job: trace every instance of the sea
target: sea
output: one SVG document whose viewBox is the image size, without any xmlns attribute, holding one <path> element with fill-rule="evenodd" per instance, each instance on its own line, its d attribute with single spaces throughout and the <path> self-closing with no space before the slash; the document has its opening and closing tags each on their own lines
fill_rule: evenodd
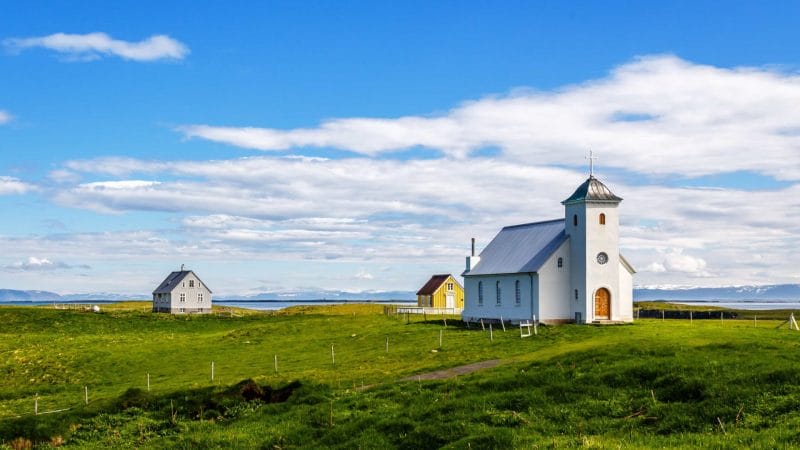
<svg viewBox="0 0 800 450">
<path fill-rule="evenodd" d="M 800 309 L 800 301 L 796 300 L 738 300 L 734 301 L 722 300 L 712 300 L 692 301 L 675 300 L 671 301 L 663 301 L 666 303 L 696 306 L 708 306 L 735 309 L 748 310 L 793 310 Z"/>
<path fill-rule="evenodd" d="M 219 306 L 226 306 L 265 311 L 278 310 L 293 306 L 312 305 L 323 305 L 367 303 L 373 304 L 407 306 L 416 306 L 416 301 L 388 300 L 378 300 L 374 301 L 360 300 L 346 301 L 348 300 L 300 300 L 290 301 L 268 300 L 214 300 L 213 304 Z M 56 304 L 61 305 L 65 304 L 82 305 L 98 305 L 120 303 L 123 301 L 111 300 L 75 300 L 73 301 L 6 301 L 0 302 L 0 306 L 47 306 Z M 145 300 L 132 300 L 135 301 L 147 301 Z"/>
<path fill-rule="evenodd" d="M 360 300 L 297 300 L 291 301 L 269 300 L 214 300 L 214 304 L 220 306 L 226 306 L 265 311 L 278 310 L 293 306 L 308 305 L 327 305 L 355 303 L 364 303 L 405 306 L 416 306 L 416 301 L 390 300 L 378 300 L 374 301 Z M 736 309 L 759 310 L 800 309 L 800 301 L 796 300 L 738 300 L 734 301 L 720 300 L 704 300 L 700 301 L 682 300 L 664 301 L 666 303 L 700 306 L 711 306 Z M 85 304 L 98 305 L 118 303 L 122 301 L 110 300 L 79 300 L 77 301 L 8 301 L 0 302 L 0 306 L 44 306 L 56 304 Z"/>
</svg>

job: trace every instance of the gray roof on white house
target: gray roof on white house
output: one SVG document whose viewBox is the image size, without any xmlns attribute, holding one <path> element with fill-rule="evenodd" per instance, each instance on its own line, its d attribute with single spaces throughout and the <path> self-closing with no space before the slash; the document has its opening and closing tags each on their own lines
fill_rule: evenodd
<svg viewBox="0 0 800 450">
<path fill-rule="evenodd" d="M 153 294 L 166 293 L 171 293 L 176 286 L 189 274 L 193 274 L 198 281 L 200 283 L 207 288 L 210 293 L 211 291 L 199 278 L 199 277 L 190 270 L 179 271 L 171 272 L 166 278 L 153 292 Z"/>
<path fill-rule="evenodd" d="M 465 276 L 500 274 L 527 273 L 537 272 L 551 254 L 567 240 L 564 218 L 548 221 L 504 227 L 486 247 L 480 254 L 480 261 L 473 269 L 463 274 Z"/>
</svg>

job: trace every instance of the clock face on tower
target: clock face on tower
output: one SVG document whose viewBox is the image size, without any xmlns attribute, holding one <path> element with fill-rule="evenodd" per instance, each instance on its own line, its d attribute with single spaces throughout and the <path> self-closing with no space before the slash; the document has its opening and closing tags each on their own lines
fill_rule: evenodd
<svg viewBox="0 0 800 450">
<path fill-rule="evenodd" d="M 604 252 L 599 252 L 596 258 L 598 263 L 602 265 L 607 263 L 608 261 L 608 255 Z"/>
</svg>

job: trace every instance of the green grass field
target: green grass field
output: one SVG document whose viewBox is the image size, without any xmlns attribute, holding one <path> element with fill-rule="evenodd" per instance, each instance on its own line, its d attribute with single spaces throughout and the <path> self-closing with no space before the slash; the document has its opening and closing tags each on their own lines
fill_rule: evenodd
<svg viewBox="0 0 800 450">
<path fill-rule="evenodd" d="M 680 447 L 783 447 L 800 445 L 800 333 L 779 325 L 788 312 L 760 316 L 756 328 L 754 320 L 641 320 L 632 325 L 542 327 L 538 336 L 520 339 L 518 327 L 489 332 L 466 327 L 455 318 L 429 320 L 384 315 L 382 306 L 353 305 L 301 307 L 273 314 L 238 311 L 239 316 L 174 316 L 147 313 L 143 302 L 105 308 L 102 313 L 23 307 L 0 307 L 0 442 L 11 448 L 41 447 L 188 448 L 516 448 L 577 446 L 603 448 Z M 501 359 L 501 366 L 446 380 L 398 382 L 403 377 L 489 359 Z M 285 393 L 287 402 L 269 403 Z M 90 404 L 84 404 L 86 386 Z"/>
</svg>

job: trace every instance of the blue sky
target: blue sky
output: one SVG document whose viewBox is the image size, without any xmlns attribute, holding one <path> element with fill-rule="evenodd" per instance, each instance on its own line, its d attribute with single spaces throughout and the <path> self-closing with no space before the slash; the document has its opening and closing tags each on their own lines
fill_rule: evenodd
<svg viewBox="0 0 800 450">
<path fill-rule="evenodd" d="M 460 272 L 472 235 L 483 245 L 504 225 L 559 217 L 563 200 L 586 177 L 585 153 L 591 147 L 600 157 L 597 174 L 622 198 L 622 252 L 639 269 L 636 284 L 695 286 L 800 282 L 799 257 L 790 250 L 800 245 L 800 85 L 798 48 L 800 7 L 796 2 L 686 2 L 240 2 L 234 3 L 134 2 L 3 2 L 0 13 L 0 287 L 75 292 L 145 293 L 182 262 L 197 270 L 218 293 L 235 294 L 302 289 L 415 290 L 434 272 Z"/>
</svg>

